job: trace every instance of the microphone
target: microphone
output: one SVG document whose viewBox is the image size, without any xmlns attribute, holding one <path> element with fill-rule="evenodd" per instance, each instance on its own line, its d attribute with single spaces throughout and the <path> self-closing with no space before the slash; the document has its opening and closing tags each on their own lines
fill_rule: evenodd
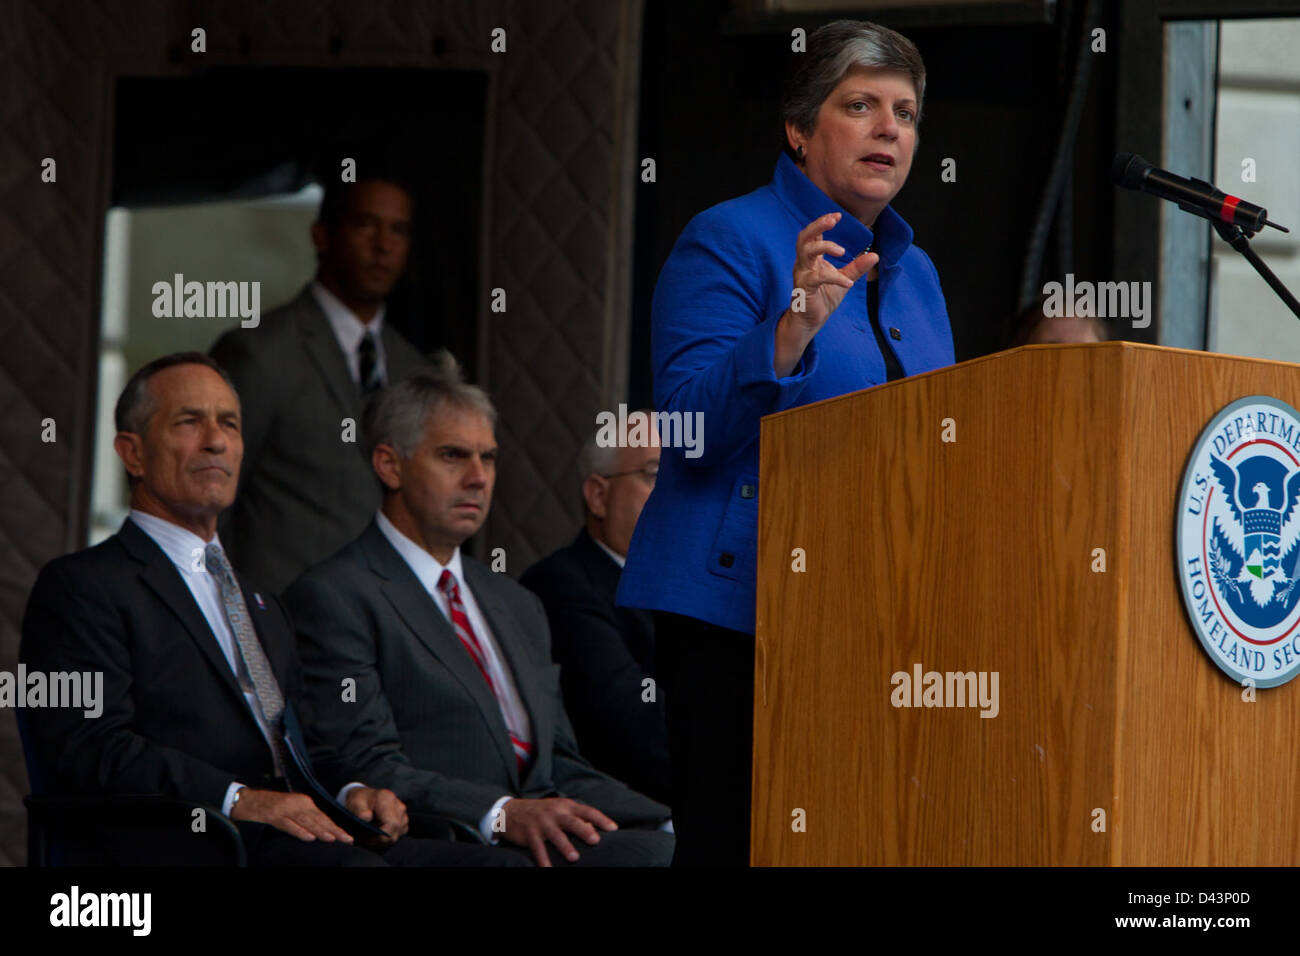
<svg viewBox="0 0 1300 956">
<path fill-rule="evenodd" d="M 1115 156 L 1112 166 L 1112 178 L 1116 184 L 1125 188 L 1143 191 L 1175 203 L 1183 210 L 1206 218 L 1237 226 L 1249 234 L 1257 233 L 1266 225 L 1286 233 L 1289 229 L 1267 220 L 1267 209 L 1226 194 L 1207 182 L 1182 177 L 1154 166 L 1138 155 L 1131 153 L 1120 153 Z"/>
</svg>

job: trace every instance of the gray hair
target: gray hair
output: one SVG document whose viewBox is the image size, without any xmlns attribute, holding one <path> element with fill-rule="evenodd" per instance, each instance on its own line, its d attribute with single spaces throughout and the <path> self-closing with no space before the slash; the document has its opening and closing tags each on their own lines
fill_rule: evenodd
<svg viewBox="0 0 1300 956">
<path fill-rule="evenodd" d="M 414 374 L 389 386 L 367 405 L 363 421 L 363 434 L 368 458 L 379 444 L 387 444 L 393 447 L 401 458 L 409 459 L 421 442 L 429 418 L 444 405 L 481 414 L 495 427 L 497 413 L 486 392 L 477 386 L 465 382 L 458 364 L 449 351 L 441 350 L 431 358 L 431 368 Z"/>
<path fill-rule="evenodd" d="M 925 87 L 925 68 L 919 52 L 914 43 L 895 31 L 867 21 L 838 20 L 821 27 L 809 37 L 807 52 L 802 54 L 800 64 L 788 83 L 782 104 L 782 119 L 808 135 L 815 131 L 821 105 L 849 71 L 857 67 L 889 69 L 907 74 L 912 81 L 917 97 L 916 119 L 919 124 Z"/>
<path fill-rule="evenodd" d="M 617 467 L 619 447 L 615 445 L 609 446 L 600 446 L 597 441 L 602 428 L 598 425 L 579 451 L 577 467 L 579 482 L 583 483 L 592 474 L 604 476 Z M 627 417 L 630 424 L 636 416 L 646 416 L 652 428 L 655 421 L 653 408 L 642 408 L 629 413 Z"/>
<path fill-rule="evenodd" d="M 588 477 L 594 474 L 604 476 L 612 472 L 617 467 L 619 450 L 617 445 L 603 446 L 597 443 L 601 428 L 597 426 L 596 430 L 590 435 L 579 452 L 577 464 L 581 503 L 584 515 L 588 513 L 585 495 L 580 492 Z M 628 416 L 629 423 L 637 415 L 647 415 L 653 426 L 653 410 L 646 408 L 631 412 Z"/>
<path fill-rule="evenodd" d="M 182 365 L 198 365 L 207 367 L 220 375 L 235 397 L 239 401 L 238 393 L 233 381 L 223 367 L 208 355 L 195 351 L 168 354 L 155 359 L 138 369 L 127 382 L 116 403 L 114 411 L 114 423 L 117 431 L 136 434 L 143 437 L 147 431 L 149 420 L 158 409 L 158 401 L 149 384 L 151 377 L 166 369 Z M 128 486 L 133 488 L 141 479 L 127 472 Z"/>
<path fill-rule="evenodd" d="M 596 435 L 592 434 L 579 452 L 578 461 L 578 476 L 580 483 L 585 482 L 586 478 L 593 474 L 603 475 L 610 472 L 616 467 L 619 450 L 617 446 L 602 446 L 597 444 Z"/>
<path fill-rule="evenodd" d="M 115 406 L 114 419 L 116 431 L 144 435 L 150 418 L 157 409 L 157 400 L 149 386 L 149 380 L 158 373 L 168 368 L 190 364 L 204 366 L 218 373 L 238 399 L 237 389 L 226 371 L 212 358 L 201 352 L 191 351 L 168 354 L 153 360 L 136 371 L 125 385 Z"/>
</svg>

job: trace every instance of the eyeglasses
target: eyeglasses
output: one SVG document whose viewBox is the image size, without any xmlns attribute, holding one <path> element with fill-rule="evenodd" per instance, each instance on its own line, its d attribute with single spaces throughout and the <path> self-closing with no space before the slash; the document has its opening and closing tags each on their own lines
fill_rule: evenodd
<svg viewBox="0 0 1300 956">
<path fill-rule="evenodd" d="M 632 475 L 639 475 L 648 484 L 654 486 L 659 468 L 659 462 L 656 460 L 648 463 L 640 469 L 631 470 L 617 473 L 607 474 L 601 475 L 601 477 L 608 479 Z"/>
</svg>

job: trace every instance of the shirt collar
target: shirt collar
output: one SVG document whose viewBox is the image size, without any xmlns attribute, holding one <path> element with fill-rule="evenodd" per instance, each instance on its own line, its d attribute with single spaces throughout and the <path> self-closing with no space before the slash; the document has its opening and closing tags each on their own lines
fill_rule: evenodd
<svg viewBox="0 0 1300 956">
<path fill-rule="evenodd" d="M 914 233 L 911 228 L 888 204 L 876 219 L 874 232 L 828 196 L 809 178 L 787 154 L 782 153 L 777 162 L 772 184 L 778 196 L 802 226 L 830 212 L 842 212 L 841 220 L 824 236 L 845 248 L 846 255 L 838 258 L 827 253 L 826 258 L 841 268 L 869 247 L 880 255 L 880 265 L 886 269 L 893 268 L 911 245 Z"/>
<path fill-rule="evenodd" d="M 439 562 L 431 554 L 400 531 L 381 510 L 376 513 L 376 522 L 380 530 L 415 574 L 428 591 L 432 592 L 438 589 L 438 583 L 444 569 L 450 570 L 460 589 L 465 587 L 460 550 L 456 548 L 446 566 Z"/>
<path fill-rule="evenodd" d="M 367 331 L 371 330 L 377 339 L 382 333 L 386 304 L 381 304 L 375 316 L 369 324 L 362 322 L 349 308 L 318 280 L 313 280 L 310 287 L 311 292 L 325 314 L 340 344 L 346 353 L 350 355 L 356 351 Z"/>
<path fill-rule="evenodd" d="M 625 556 L 619 554 L 613 550 L 602 541 L 593 535 L 592 540 L 621 568 L 625 567 Z"/>
<path fill-rule="evenodd" d="M 205 542 L 195 533 L 163 518 L 132 508 L 129 513 L 130 519 L 148 535 L 153 539 L 171 561 L 185 574 L 194 573 L 195 552 L 205 552 L 208 544 L 215 544 L 221 549 L 219 538 L 215 533 L 211 542 Z"/>
</svg>

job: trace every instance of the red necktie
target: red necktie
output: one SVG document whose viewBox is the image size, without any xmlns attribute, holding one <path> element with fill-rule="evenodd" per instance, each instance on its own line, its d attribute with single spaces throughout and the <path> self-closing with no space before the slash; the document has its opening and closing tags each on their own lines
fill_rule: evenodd
<svg viewBox="0 0 1300 956">
<path fill-rule="evenodd" d="M 504 688 L 498 690 L 486 667 L 486 657 L 471 625 L 459 592 L 457 581 L 451 571 L 444 568 L 438 583 L 439 589 L 447 596 L 451 621 L 459 639 L 475 663 L 496 698 L 507 727 L 516 758 L 519 772 L 522 777 L 532 754 L 532 744 L 520 736 L 516 728 L 511 726 L 507 702 L 504 697 Z"/>
</svg>

